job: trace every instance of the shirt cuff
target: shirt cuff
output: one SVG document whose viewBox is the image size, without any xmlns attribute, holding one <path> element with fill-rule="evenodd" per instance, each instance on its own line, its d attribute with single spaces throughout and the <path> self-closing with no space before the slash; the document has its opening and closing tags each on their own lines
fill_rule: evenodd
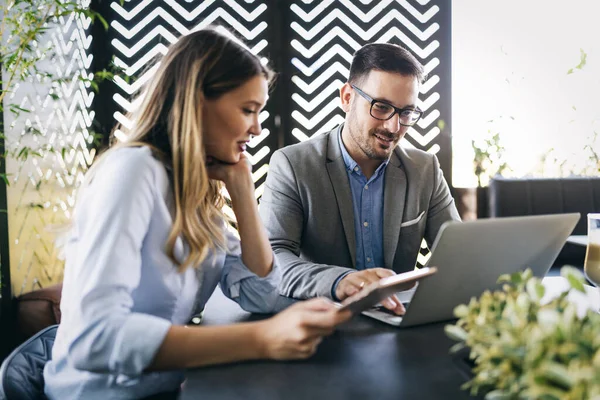
<svg viewBox="0 0 600 400">
<path fill-rule="evenodd" d="M 109 369 L 119 374 L 127 375 L 131 377 L 141 375 L 146 368 L 150 365 L 163 342 L 167 333 L 171 326 L 171 322 L 165 319 L 147 314 L 133 313 L 128 316 L 116 338 L 112 353 L 109 360 Z"/>
<path fill-rule="evenodd" d="M 335 293 L 336 293 L 337 286 L 342 279 L 349 274 L 356 271 L 347 271 L 338 277 L 334 282 L 332 286 L 331 292 L 331 296 L 334 301 L 338 302 L 340 301 L 337 297 Z"/>
</svg>

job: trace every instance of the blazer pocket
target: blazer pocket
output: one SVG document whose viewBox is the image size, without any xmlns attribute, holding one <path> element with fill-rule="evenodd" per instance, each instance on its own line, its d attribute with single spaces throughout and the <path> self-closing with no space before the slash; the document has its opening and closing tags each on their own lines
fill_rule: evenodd
<svg viewBox="0 0 600 400">
<path fill-rule="evenodd" d="M 424 215 L 424 211 L 422 211 L 418 216 L 418 217 L 412 220 L 407 221 L 403 223 L 401 223 L 400 227 L 403 228 L 411 226 L 416 224 L 420 222 L 420 221 Z"/>
</svg>

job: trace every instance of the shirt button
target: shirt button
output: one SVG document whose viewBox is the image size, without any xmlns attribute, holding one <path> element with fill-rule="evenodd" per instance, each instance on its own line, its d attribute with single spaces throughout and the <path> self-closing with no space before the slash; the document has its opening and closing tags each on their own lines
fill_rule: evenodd
<svg viewBox="0 0 600 400">
<path fill-rule="evenodd" d="M 354 170 L 356 172 L 358 172 L 359 168 L 357 167 L 355 167 Z"/>
<path fill-rule="evenodd" d="M 368 222 L 364 221 L 366 222 L 363 223 L 364 227 L 368 227 Z"/>
<path fill-rule="evenodd" d="M 369 257 L 367 257 L 367 262 L 370 262 L 371 260 L 371 258 Z"/>
<path fill-rule="evenodd" d="M 365 185 L 364 189 L 366 190 L 370 187 L 368 185 Z"/>
</svg>

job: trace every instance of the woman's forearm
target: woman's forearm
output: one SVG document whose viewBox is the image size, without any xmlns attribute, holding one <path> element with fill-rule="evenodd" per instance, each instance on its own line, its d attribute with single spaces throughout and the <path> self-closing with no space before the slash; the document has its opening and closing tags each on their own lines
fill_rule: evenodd
<svg viewBox="0 0 600 400">
<path fill-rule="evenodd" d="M 240 193 L 230 194 L 232 201 L 233 210 L 236 216 L 240 236 L 242 255 L 242 259 L 247 268 L 262 278 L 271 272 L 273 264 L 273 253 L 264 227 L 260 219 L 256 200 L 254 196 L 254 190 Z"/>
<path fill-rule="evenodd" d="M 261 322 L 252 322 L 233 325 L 198 327 L 174 326 L 170 328 L 153 361 L 147 371 L 180 369 L 248 360 L 264 358 L 264 351 L 261 344 L 259 329 Z"/>
</svg>

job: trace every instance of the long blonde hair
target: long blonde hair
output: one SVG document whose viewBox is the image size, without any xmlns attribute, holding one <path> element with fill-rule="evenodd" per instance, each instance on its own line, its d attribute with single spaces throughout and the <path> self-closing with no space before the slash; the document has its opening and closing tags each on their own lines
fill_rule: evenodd
<svg viewBox="0 0 600 400">
<path fill-rule="evenodd" d="M 153 77 L 140 94 L 142 102 L 138 110 L 128 116 L 133 122 L 133 127 L 126 132 L 126 139 L 115 142 L 110 151 L 117 148 L 135 146 L 148 146 L 168 170 L 172 186 L 174 202 L 174 222 L 166 243 L 167 256 L 179 267 L 180 272 L 191 266 L 198 267 L 207 255 L 208 251 L 217 247 L 224 248 L 225 244 L 222 222 L 225 200 L 221 193 L 222 184 L 218 181 L 210 180 L 206 170 L 202 126 L 202 106 L 205 99 L 215 99 L 227 92 L 239 87 L 253 77 L 262 75 L 271 83 L 274 73 L 261 63 L 258 58 L 231 37 L 210 28 L 194 32 L 182 37 L 168 49 Z M 174 255 L 175 242 L 181 234 L 189 247 L 189 253 L 183 261 L 177 260 Z"/>
</svg>

